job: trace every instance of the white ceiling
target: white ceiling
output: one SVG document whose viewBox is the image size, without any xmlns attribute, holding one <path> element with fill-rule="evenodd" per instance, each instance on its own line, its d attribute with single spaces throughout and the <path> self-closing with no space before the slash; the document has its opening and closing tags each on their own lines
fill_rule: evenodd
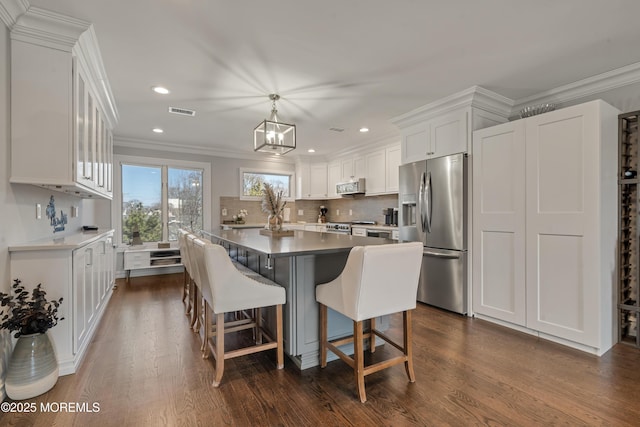
<svg viewBox="0 0 640 427">
<path fill-rule="evenodd" d="M 477 84 L 515 100 L 640 61 L 640 0 L 333 0 L 315 1 L 287 0 L 29 0 L 29 4 L 93 22 L 120 117 L 114 133 L 120 141 L 143 141 L 184 146 L 185 150 L 226 151 L 248 154 L 252 152 L 252 129 L 268 115 L 271 107 L 267 94 L 278 93 L 283 99 L 278 104 L 280 120 L 297 124 L 298 150 L 286 156 L 305 154 L 312 147 L 320 157 L 350 147 L 378 141 L 400 133 L 389 119 Z M 197 110 L 195 118 L 171 115 L 166 110 L 171 106 Z M 172 94 L 163 97 L 150 91 L 153 85 L 167 86 Z M 151 132 L 152 127 L 162 127 L 166 132 L 160 136 Z M 367 135 L 357 132 L 362 125 L 372 129 Z M 340 133 L 328 130 L 333 127 L 345 129 Z"/>
</svg>

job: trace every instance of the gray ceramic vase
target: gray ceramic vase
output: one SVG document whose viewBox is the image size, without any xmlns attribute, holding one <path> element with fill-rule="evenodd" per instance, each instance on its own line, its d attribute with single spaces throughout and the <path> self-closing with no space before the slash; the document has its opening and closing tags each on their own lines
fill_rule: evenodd
<svg viewBox="0 0 640 427">
<path fill-rule="evenodd" d="M 28 399 L 42 394 L 48 391 L 56 384 L 59 374 L 58 362 L 51 342 L 46 332 L 20 336 L 17 341 L 10 360 L 5 383 L 6 395 L 13 400 L 19 400 Z"/>
</svg>

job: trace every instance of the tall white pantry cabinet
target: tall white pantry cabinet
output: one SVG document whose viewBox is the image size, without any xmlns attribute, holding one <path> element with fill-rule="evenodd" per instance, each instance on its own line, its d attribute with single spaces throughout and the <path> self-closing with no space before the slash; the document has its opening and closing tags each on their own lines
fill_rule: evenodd
<svg viewBox="0 0 640 427">
<path fill-rule="evenodd" d="M 614 308 L 615 304 L 614 290 L 617 218 L 617 117 L 620 111 L 599 100 L 476 131 L 473 135 L 473 310 L 477 316 L 538 335 L 600 356 L 612 347 L 615 334 Z"/>
</svg>

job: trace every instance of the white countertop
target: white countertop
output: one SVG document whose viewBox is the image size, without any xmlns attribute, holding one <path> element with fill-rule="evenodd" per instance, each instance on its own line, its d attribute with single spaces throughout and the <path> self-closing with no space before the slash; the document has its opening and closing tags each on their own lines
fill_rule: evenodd
<svg viewBox="0 0 640 427">
<path fill-rule="evenodd" d="M 79 232 L 59 237 L 53 236 L 28 242 L 13 244 L 8 247 L 9 252 L 31 251 L 48 250 L 73 250 L 86 245 L 105 236 L 106 234 L 114 232 L 114 230 L 103 230 L 105 229 L 91 232 Z"/>
</svg>

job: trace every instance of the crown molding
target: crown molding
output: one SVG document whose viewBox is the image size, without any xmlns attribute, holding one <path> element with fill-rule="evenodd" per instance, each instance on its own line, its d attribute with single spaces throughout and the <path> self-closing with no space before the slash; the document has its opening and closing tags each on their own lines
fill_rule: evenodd
<svg viewBox="0 0 640 427">
<path fill-rule="evenodd" d="M 477 108 L 508 118 L 512 110 L 513 104 L 513 100 L 479 86 L 473 86 L 467 89 L 423 106 L 391 119 L 390 121 L 398 127 L 403 128 L 429 119 L 435 116 L 465 107 L 472 107 Z"/>
<path fill-rule="evenodd" d="M 331 153 L 331 160 L 335 159 L 338 157 L 343 157 L 356 155 L 363 155 L 375 150 L 399 144 L 400 142 L 400 136 L 399 131 L 395 133 L 389 133 L 378 138 L 356 145 L 350 146 L 344 149 Z"/>
<path fill-rule="evenodd" d="M 15 23 L 11 28 L 11 39 L 40 45 L 64 51 L 70 52 L 82 34 L 89 29 L 91 23 L 44 9 L 30 6 L 23 14 L 18 17 Z"/>
<path fill-rule="evenodd" d="M 40 8 L 30 6 L 26 0 L 0 0 L 2 7 L 6 8 L 10 4 L 12 21 L 10 39 L 71 53 L 75 56 L 80 65 L 88 75 L 87 83 L 91 85 L 97 101 L 105 115 L 109 128 L 113 129 L 118 121 L 119 116 L 115 103 L 113 93 L 109 84 L 93 25 L 89 22 Z"/>
<path fill-rule="evenodd" d="M 266 156 L 262 153 L 249 153 L 238 150 L 234 150 L 221 147 L 207 147 L 188 145 L 174 141 L 152 141 L 143 139 L 125 138 L 114 136 L 114 146 L 118 147 L 166 152 L 181 153 L 218 157 L 240 159 L 295 164 L 295 158 L 284 156 Z"/>
<path fill-rule="evenodd" d="M 640 61 L 629 65 L 590 77 L 524 98 L 516 100 L 513 107 L 512 114 L 517 114 L 524 106 L 541 103 L 547 103 L 568 104 L 585 97 L 602 93 L 611 90 L 640 82 Z"/>
<path fill-rule="evenodd" d="M 7 28 L 12 29 L 16 23 L 19 17 L 27 11 L 30 5 L 26 0 L 0 0 L 0 19 L 5 24 Z"/>
<path fill-rule="evenodd" d="M 112 129 L 114 128 L 119 119 L 119 114 L 115 103 L 115 99 L 107 77 L 106 70 L 103 63 L 97 37 L 92 23 L 79 37 L 76 45 L 74 46 L 73 51 L 77 59 L 83 61 L 83 64 L 90 75 L 90 81 L 95 82 L 94 93 L 100 94 L 100 98 L 101 106 L 107 117 Z"/>
</svg>

